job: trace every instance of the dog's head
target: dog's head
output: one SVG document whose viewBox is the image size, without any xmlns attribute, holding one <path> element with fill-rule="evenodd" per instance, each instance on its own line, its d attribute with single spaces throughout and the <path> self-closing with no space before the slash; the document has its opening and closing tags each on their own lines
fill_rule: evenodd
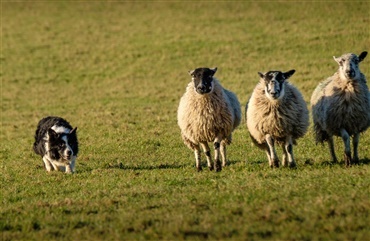
<svg viewBox="0 0 370 241">
<path fill-rule="evenodd" d="M 74 144 L 76 139 L 77 141 L 76 134 L 77 127 L 73 128 L 69 133 L 58 133 L 52 129 L 50 128 L 48 131 L 48 142 L 49 150 L 48 150 L 50 158 L 64 162 L 67 162 L 71 160 L 72 156 L 76 155 L 73 150 L 75 149 Z"/>
</svg>

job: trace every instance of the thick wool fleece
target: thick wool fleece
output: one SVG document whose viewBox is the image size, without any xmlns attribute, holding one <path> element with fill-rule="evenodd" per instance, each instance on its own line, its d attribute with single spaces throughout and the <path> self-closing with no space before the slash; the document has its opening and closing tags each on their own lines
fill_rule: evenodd
<svg viewBox="0 0 370 241">
<path fill-rule="evenodd" d="M 285 84 L 285 95 L 280 100 L 270 100 L 265 94 L 265 88 L 264 83 L 260 82 L 254 90 L 247 107 L 247 126 L 253 140 L 260 148 L 264 148 L 266 142 L 265 138 L 266 134 L 270 134 L 274 139 L 274 140 L 280 144 L 285 143 L 287 137 L 292 136 L 293 141 L 301 137 L 306 133 L 309 123 L 309 116 L 306 104 L 300 92 L 292 85 L 286 81 Z"/>
<path fill-rule="evenodd" d="M 213 142 L 218 135 L 221 135 L 223 140 L 228 144 L 230 144 L 232 131 L 240 124 L 241 117 L 240 104 L 236 96 L 231 92 L 224 89 L 218 81 L 214 78 L 214 86 L 213 90 L 210 94 L 200 95 L 195 91 L 193 82 L 190 82 L 187 87 L 185 93 L 181 98 L 178 110 L 178 122 L 184 142 L 190 149 L 194 150 L 194 146 L 199 144 L 201 142 Z"/>
<path fill-rule="evenodd" d="M 312 111 L 315 133 L 316 142 L 322 142 L 326 141 L 328 137 L 333 135 L 340 136 L 340 129 L 344 128 L 348 133 L 350 135 L 363 132 L 370 126 L 370 99 L 369 90 L 366 84 L 366 77 L 362 74 L 360 80 L 353 80 L 341 79 L 337 71 L 333 76 L 322 82 L 314 91 L 311 99 Z"/>
</svg>

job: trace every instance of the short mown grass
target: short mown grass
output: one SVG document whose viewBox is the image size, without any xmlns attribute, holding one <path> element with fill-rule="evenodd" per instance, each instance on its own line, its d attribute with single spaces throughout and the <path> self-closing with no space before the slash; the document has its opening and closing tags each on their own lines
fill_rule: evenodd
<svg viewBox="0 0 370 241">
<path fill-rule="evenodd" d="M 219 68 L 216 76 L 224 86 L 237 94 L 244 114 L 244 106 L 258 80 L 257 73 L 275 69 L 285 71 L 297 69 L 290 81 L 301 90 L 308 105 L 313 90 L 319 82 L 335 72 L 338 67 L 331 56 L 350 52 L 359 53 L 369 49 L 370 25 L 369 2 L 175 2 L 29 2 L 1 1 L 1 176 L 2 182 L 0 227 L 2 240 L 287 240 L 366 240 L 370 235 L 369 225 L 370 195 L 370 131 L 362 133 L 359 148 L 360 164 L 346 168 L 342 159 L 339 164 L 331 164 L 328 147 L 315 144 L 311 127 L 306 136 L 299 140 L 294 150 L 298 165 L 296 169 L 270 169 L 264 152 L 252 145 L 244 122 L 234 133 L 233 143 L 228 149 L 229 165 L 219 173 L 205 171 L 196 173 L 194 154 L 182 143 L 176 117 L 178 102 L 189 80 L 187 70 L 204 66 Z M 72 175 L 56 172 L 46 173 L 41 158 L 32 152 L 33 137 L 38 120 L 48 115 L 62 116 L 78 129 L 80 152 L 77 162 L 77 172 Z M 361 64 L 363 74 L 370 76 L 370 57 Z M 335 137 L 337 156 L 343 157 L 343 142 Z"/>
</svg>

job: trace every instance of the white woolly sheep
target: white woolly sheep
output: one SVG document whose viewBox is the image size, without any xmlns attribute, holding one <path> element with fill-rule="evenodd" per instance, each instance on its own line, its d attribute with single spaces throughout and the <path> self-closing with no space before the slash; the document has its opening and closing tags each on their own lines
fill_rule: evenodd
<svg viewBox="0 0 370 241">
<path fill-rule="evenodd" d="M 363 52 L 358 56 L 351 53 L 345 54 L 337 58 L 333 56 L 334 60 L 339 64 L 339 69 L 335 74 L 318 85 L 314 91 L 311 98 L 312 114 L 313 118 L 316 143 L 322 143 L 328 141 L 331 158 L 334 163 L 338 162 L 335 154 L 334 147 L 333 136 L 338 136 L 342 138 L 345 146 L 344 157 L 345 163 L 348 167 L 352 162 L 356 163 L 359 161 L 358 154 L 358 148 L 360 133 L 365 131 L 370 125 L 370 98 L 369 91 L 364 74 L 359 70 L 359 64 L 366 56 L 368 52 Z M 351 156 L 350 137 L 353 136 L 353 160 Z"/>
<path fill-rule="evenodd" d="M 184 142 L 190 149 L 194 151 L 196 162 L 196 167 L 198 171 L 202 171 L 201 160 L 201 146 L 206 156 L 208 166 L 210 170 L 216 169 L 216 171 L 221 171 L 220 153 L 222 160 L 222 166 L 226 166 L 226 145 L 231 143 L 233 130 L 240 124 L 241 116 L 240 104 L 235 94 L 223 88 L 219 82 L 214 76 L 218 68 L 198 68 L 188 72 L 192 76 L 192 80 L 188 85 L 185 92 L 180 101 L 178 109 L 178 124 L 181 130 L 181 135 Z M 214 164 L 212 164 L 210 150 L 207 142 L 213 142 L 215 151 Z"/>
<path fill-rule="evenodd" d="M 250 99 L 246 106 L 246 119 L 247 125 L 252 141 L 260 148 L 266 151 L 270 167 L 279 167 L 279 160 L 275 148 L 275 142 L 283 148 L 283 155 L 282 166 L 296 167 L 296 164 L 293 155 L 293 144 L 297 144 L 295 140 L 305 135 L 309 125 L 309 115 L 307 106 L 299 90 L 287 81 L 295 72 L 295 70 L 291 70 L 284 73 L 277 71 L 270 71 L 264 74 L 257 72 L 261 78 L 260 81 L 255 88 Z"/>
</svg>

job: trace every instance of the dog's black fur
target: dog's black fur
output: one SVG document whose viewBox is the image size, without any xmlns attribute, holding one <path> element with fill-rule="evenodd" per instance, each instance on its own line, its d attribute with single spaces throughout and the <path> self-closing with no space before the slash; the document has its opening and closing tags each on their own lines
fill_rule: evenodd
<svg viewBox="0 0 370 241">
<path fill-rule="evenodd" d="M 75 160 L 77 156 L 78 152 L 78 143 L 77 136 L 76 132 L 77 128 L 73 128 L 66 120 L 60 117 L 53 116 L 49 116 L 42 119 L 38 124 L 37 129 L 35 135 L 35 141 L 33 147 L 34 152 L 42 157 L 46 168 L 49 172 L 53 169 L 57 170 L 64 167 L 66 172 L 74 171 Z"/>
</svg>

